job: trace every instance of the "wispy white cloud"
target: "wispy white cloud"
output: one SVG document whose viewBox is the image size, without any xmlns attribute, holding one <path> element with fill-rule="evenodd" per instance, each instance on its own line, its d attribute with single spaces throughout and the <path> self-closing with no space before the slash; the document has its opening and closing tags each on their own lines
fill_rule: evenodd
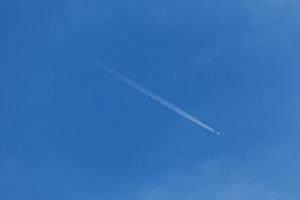
<svg viewBox="0 0 300 200">
<path fill-rule="evenodd" d="M 242 170 L 236 168 L 225 162 L 212 162 L 203 163 L 198 169 L 191 171 L 178 171 L 169 173 L 156 182 L 149 185 L 142 190 L 139 199 L 146 200 L 175 200 L 179 199 L 192 200 L 204 199 L 209 200 L 251 200 L 255 199 L 257 200 L 270 199 L 275 200 L 283 199 L 283 197 L 276 189 L 276 188 L 269 185 L 263 181 L 253 178 L 250 174 L 242 173 Z"/>
<path fill-rule="evenodd" d="M 298 184 L 299 177 L 297 169 L 300 159 L 297 144 L 290 140 L 284 140 L 278 141 L 270 140 L 265 143 L 263 143 L 255 148 L 249 149 L 250 153 L 248 155 L 244 154 L 242 159 L 235 156 L 227 157 L 223 156 L 222 158 L 209 160 L 201 163 L 197 167 L 181 170 L 170 170 L 154 182 L 143 186 L 137 199 L 146 200 L 175 200 L 179 199 L 192 200 L 199 200 L 203 199 L 208 200 L 263 200 L 267 199 L 278 200 L 294 200 L 299 199 Z"/>
</svg>

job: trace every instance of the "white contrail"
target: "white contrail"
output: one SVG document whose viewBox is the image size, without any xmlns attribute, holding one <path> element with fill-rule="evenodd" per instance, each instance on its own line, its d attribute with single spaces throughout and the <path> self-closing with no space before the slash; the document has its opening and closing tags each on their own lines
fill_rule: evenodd
<svg viewBox="0 0 300 200">
<path fill-rule="evenodd" d="M 83 53 L 87 59 L 95 63 L 100 69 L 116 78 L 126 84 L 134 88 L 144 94 L 163 105 L 174 111 L 180 115 L 184 117 L 201 126 L 209 131 L 218 134 L 216 135 L 220 135 L 220 133 L 199 120 L 173 104 L 156 94 L 129 78 L 118 72 L 109 66 L 94 58 L 90 56 L 85 53 Z"/>
</svg>

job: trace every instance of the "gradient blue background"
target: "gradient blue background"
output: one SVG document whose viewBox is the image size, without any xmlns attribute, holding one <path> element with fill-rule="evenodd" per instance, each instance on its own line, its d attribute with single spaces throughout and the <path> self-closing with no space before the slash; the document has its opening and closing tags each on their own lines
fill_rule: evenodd
<svg viewBox="0 0 300 200">
<path fill-rule="evenodd" d="M 295 200 L 300 198 L 300 150 L 300 105 L 300 2 L 291 0 L 242 1 L 202 0 L 130 0 L 126 1 L 92 0 L 55 0 L 49 1 L 27 0 L 13 0 L 0 2 L 0 200 L 53 200 L 96 200 L 100 199 L 115 200 L 192 200 L 196 199 L 219 200 L 246 200 L 250 199 Z M 79 55 L 76 49 L 81 49 L 167 99 L 221 132 L 223 136 L 217 136 L 194 124 L 105 73 Z"/>
</svg>

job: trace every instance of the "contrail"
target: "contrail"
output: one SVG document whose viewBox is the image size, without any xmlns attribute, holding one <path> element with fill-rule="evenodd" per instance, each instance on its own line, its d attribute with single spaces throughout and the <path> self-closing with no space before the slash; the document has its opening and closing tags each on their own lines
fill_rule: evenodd
<svg viewBox="0 0 300 200">
<path fill-rule="evenodd" d="M 174 111 L 178 114 L 188 119 L 202 127 L 215 134 L 220 135 L 220 133 L 204 123 L 173 104 L 163 98 L 151 91 L 141 85 L 115 70 L 109 66 L 94 58 L 82 52 L 88 60 L 94 63 L 103 71 L 119 80 L 128 85 L 134 88 L 140 92 L 156 101 L 161 104 Z"/>
</svg>

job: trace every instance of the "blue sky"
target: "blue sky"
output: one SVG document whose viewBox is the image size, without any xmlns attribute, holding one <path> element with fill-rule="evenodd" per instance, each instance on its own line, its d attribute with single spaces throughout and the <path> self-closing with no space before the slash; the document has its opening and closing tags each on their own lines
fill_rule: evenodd
<svg viewBox="0 0 300 200">
<path fill-rule="evenodd" d="M 157 1 L 141 0 L 116 1 L 76 0 L 30 1 L 14 0 L 0 3 L 0 156 L 0 200 L 30 199 L 115 200 L 175 200 L 179 199 L 236 200 L 260 199 L 289 200 L 299 199 L 300 159 L 299 147 L 300 115 L 300 68 L 300 29 L 299 2 L 291 0 L 242 1 L 164 0 Z M 177 105 L 214 128 L 222 132 L 222 136 L 217 136 L 194 124 L 105 73 L 77 53 L 75 49 L 81 49 Z"/>
</svg>

